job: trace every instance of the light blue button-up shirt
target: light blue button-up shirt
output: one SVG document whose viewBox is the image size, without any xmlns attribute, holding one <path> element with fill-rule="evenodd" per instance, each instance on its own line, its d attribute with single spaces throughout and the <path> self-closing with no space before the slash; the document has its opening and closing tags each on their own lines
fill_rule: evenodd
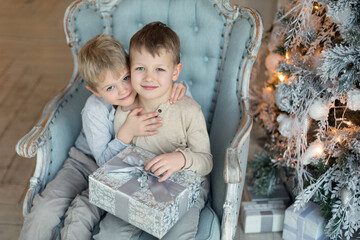
<svg viewBox="0 0 360 240">
<path fill-rule="evenodd" d="M 81 151 L 86 154 L 94 157 L 98 166 L 101 166 L 121 151 L 125 149 L 128 145 L 123 143 L 115 137 L 113 122 L 116 109 L 109 103 L 93 94 L 87 100 L 82 112 L 82 129 L 74 145 Z"/>
</svg>

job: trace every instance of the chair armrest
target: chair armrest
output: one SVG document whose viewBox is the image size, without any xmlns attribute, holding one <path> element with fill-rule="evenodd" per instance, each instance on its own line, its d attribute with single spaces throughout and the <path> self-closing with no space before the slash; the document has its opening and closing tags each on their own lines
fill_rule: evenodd
<svg viewBox="0 0 360 240">
<path fill-rule="evenodd" d="M 242 118 L 242 122 L 239 126 L 235 135 L 231 143 L 229 148 L 226 149 L 225 157 L 224 174 L 224 179 L 225 183 L 239 183 L 242 181 L 243 173 L 244 169 L 242 169 L 242 161 L 247 161 L 249 144 L 250 132 L 252 128 L 253 123 L 252 118 L 246 110 L 244 101 L 242 101 L 243 107 Z"/>
<path fill-rule="evenodd" d="M 240 88 L 238 92 L 238 98 L 241 102 L 240 106 L 242 111 L 241 116 L 242 121 L 238 128 L 234 137 L 230 145 L 226 150 L 225 154 L 224 177 L 225 183 L 240 183 L 246 170 L 246 163 L 248 155 L 250 132 L 251 131 L 253 122 L 249 112 L 249 103 L 248 96 L 250 80 L 253 63 L 254 63 L 261 44 L 261 40 L 263 29 L 262 21 L 260 16 L 257 11 L 242 6 L 239 11 L 241 15 L 246 16 L 254 28 L 250 41 L 250 42 L 246 48 L 248 53 L 243 56 L 243 60 L 241 63 L 238 79 L 242 79 Z"/>
<path fill-rule="evenodd" d="M 36 165 L 34 173 L 30 180 L 30 184 L 23 203 L 23 215 L 25 216 L 29 213 L 32 206 L 32 202 L 35 195 L 46 185 L 49 172 L 49 166 L 51 163 L 51 155 L 52 149 L 51 142 L 52 138 L 50 134 L 52 125 L 64 104 L 72 97 L 74 91 L 78 91 L 79 84 L 83 81 L 79 79 L 77 75 L 75 75 L 67 86 L 56 96 L 48 102 L 44 109 L 40 119 L 32 129 L 23 137 L 19 140 L 16 146 L 16 152 L 21 156 L 27 158 L 32 158 L 36 156 Z"/>
<path fill-rule="evenodd" d="M 35 157 L 38 151 L 39 147 L 44 144 L 45 140 L 49 138 L 48 131 L 49 126 L 61 107 L 64 101 L 67 101 L 66 97 L 68 93 L 76 81 L 79 77 L 77 74 L 64 89 L 47 103 L 43 111 L 42 115 L 40 119 L 32 129 L 24 136 L 19 140 L 16 146 L 16 150 L 17 154 L 21 156 L 26 158 L 30 158 Z"/>
<path fill-rule="evenodd" d="M 222 228 L 222 239 L 234 239 L 236 232 L 241 201 L 244 183 L 243 176 L 245 176 L 249 146 L 250 132 L 251 131 L 253 122 L 251 117 L 245 107 L 246 103 L 243 99 L 242 104 L 242 121 L 238 128 L 229 148 L 226 149 L 225 155 L 224 176 L 224 180 L 226 184 L 226 195 L 223 207 Z"/>
</svg>

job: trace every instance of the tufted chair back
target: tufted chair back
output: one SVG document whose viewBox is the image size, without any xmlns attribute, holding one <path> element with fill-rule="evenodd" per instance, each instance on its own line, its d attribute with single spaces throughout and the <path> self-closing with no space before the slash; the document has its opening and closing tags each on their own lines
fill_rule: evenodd
<svg viewBox="0 0 360 240">
<path fill-rule="evenodd" d="M 262 33 L 261 19 L 256 11 L 246 8 L 236 8 L 230 5 L 228 0 L 79 0 L 72 3 L 65 12 L 64 25 L 67 42 L 74 56 L 74 73 L 67 87 L 48 104 L 39 123 L 18 143 L 17 150 L 20 155 L 27 157 L 37 156 L 39 162 L 33 177 L 24 207 L 24 215 L 31 209 L 32 198 L 52 180 L 63 163 L 81 128 L 81 110 L 90 93 L 84 88 L 84 82 L 78 74 L 76 56 L 82 45 L 99 34 L 111 35 L 122 43 L 128 53 L 129 41 L 133 34 L 149 22 L 160 21 L 172 28 L 180 37 L 181 45 L 181 61 L 184 66 L 178 79 L 187 82 L 194 99 L 201 105 L 206 120 L 211 142 L 211 148 L 214 159 L 214 169 L 210 175 L 211 183 L 211 201 L 208 205 L 216 214 L 221 223 L 222 239 L 230 239 L 234 237 L 241 198 L 247 158 L 249 139 L 252 121 L 249 115 L 248 95 L 250 72 L 258 50 Z"/>
</svg>

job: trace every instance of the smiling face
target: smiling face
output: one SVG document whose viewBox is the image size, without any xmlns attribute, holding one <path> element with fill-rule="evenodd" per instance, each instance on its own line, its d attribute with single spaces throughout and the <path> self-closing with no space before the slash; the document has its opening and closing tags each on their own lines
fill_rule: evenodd
<svg viewBox="0 0 360 240">
<path fill-rule="evenodd" d="M 101 81 L 98 81 L 95 91 L 87 86 L 87 88 L 97 96 L 103 99 L 110 104 L 123 107 L 127 107 L 133 104 L 137 93 L 133 89 L 131 83 L 129 70 L 127 68 L 123 71 L 120 71 L 120 74 L 114 74 L 110 71 L 106 71 Z"/>
<path fill-rule="evenodd" d="M 148 100 L 156 100 L 160 103 L 166 102 L 169 98 L 171 93 L 172 87 L 172 82 L 177 80 L 182 67 L 181 63 L 177 64 L 174 64 L 173 58 L 172 54 L 162 49 L 159 51 L 159 55 L 154 56 L 148 52 L 145 48 L 142 48 L 141 51 L 135 50 L 131 51 L 131 67 L 132 85 L 134 89 L 139 95 L 139 97 Z"/>
</svg>

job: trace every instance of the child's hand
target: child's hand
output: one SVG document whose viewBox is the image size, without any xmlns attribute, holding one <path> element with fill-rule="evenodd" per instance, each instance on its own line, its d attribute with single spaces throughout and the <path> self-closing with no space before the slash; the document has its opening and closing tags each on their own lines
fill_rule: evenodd
<svg viewBox="0 0 360 240">
<path fill-rule="evenodd" d="M 171 153 L 167 153 L 159 155 L 154 158 L 145 166 L 145 170 L 147 171 L 151 170 L 151 172 L 153 172 L 155 176 L 158 176 L 164 174 L 164 175 L 157 181 L 162 182 L 168 179 L 172 174 L 181 169 L 185 166 L 185 159 L 184 155 L 180 152 L 175 152 Z"/>
<path fill-rule="evenodd" d="M 171 95 L 169 99 L 170 103 L 172 104 L 177 103 L 175 102 L 179 100 L 185 95 L 186 91 L 186 87 L 181 83 L 175 83 L 177 82 L 173 83 L 172 91 Z"/>
<path fill-rule="evenodd" d="M 138 115 L 144 108 L 135 108 L 128 116 L 124 124 L 122 125 L 117 134 L 117 138 L 123 142 L 129 144 L 135 136 L 150 136 L 159 133 L 155 130 L 162 125 L 160 122 L 162 120 L 161 117 L 157 117 L 157 113 L 155 112 L 151 113 L 147 113 L 143 115 Z"/>
</svg>

